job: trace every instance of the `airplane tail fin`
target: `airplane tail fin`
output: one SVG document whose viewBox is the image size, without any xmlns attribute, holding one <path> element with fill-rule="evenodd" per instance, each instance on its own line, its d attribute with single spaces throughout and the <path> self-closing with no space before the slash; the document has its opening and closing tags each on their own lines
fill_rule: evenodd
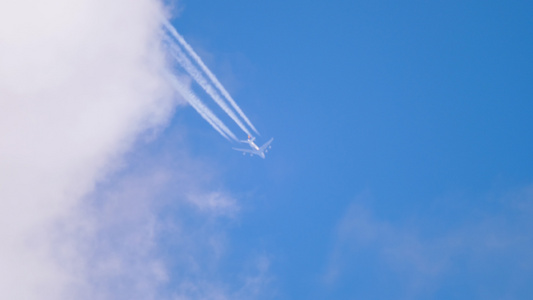
<svg viewBox="0 0 533 300">
<path fill-rule="evenodd" d="M 249 135 L 248 136 L 248 140 L 241 140 L 238 142 L 245 143 L 249 143 L 247 142 L 251 141 L 253 142 L 256 138 Z"/>
</svg>

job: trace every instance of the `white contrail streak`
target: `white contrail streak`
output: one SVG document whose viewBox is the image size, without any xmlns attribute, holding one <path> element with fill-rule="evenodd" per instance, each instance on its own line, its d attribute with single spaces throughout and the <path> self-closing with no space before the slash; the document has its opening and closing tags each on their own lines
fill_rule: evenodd
<svg viewBox="0 0 533 300">
<path fill-rule="evenodd" d="M 181 49 L 177 46 L 175 44 L 169 43 L 169 47 L 172 55 L 177 61 L 189 74 L 204 90 L 228 115 L 247 135 L 252 135 L 246 126 L 245 126 L 234 112 L 226 103 L 220 96 L 216 90 L 202 74 Z"/>
<path fill-rule="evenodd" d="M 248 125 L 254 132 L 259 133 L 230 95 L 214 75 L 207 67 L 193 49 L 177 31 L 170 23 L 165 17 L 163 22 L 167 29 L 173 36 L 178 42 L 187 52 L 194 60 L 200 67 L 202 70 L 214 84 L 219 90 L 222 94 L 238 113 L 241 117 Z"/>
<path fill-rule="evenodd" d="M 230 138 L 236 141 L 237 137 L 232 133 L 230 129 L 226 127 L 220 119 L 214 115 L 212 111 L 202 103 L 200 99 L 191 91 L 172 76 L 168 76 L 168 79 L 176 91 L 181 94 L 198 113 L 216 130 L 224 137 L 229 140 Z"/>
</svg>

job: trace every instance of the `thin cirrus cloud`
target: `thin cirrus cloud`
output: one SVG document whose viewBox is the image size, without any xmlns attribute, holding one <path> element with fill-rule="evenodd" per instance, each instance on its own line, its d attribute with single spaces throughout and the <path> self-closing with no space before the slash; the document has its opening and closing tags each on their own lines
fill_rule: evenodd
<svg viewBox="0 0 533 300">
<path fill-rule="evenodd" d="M 188 104 L 187 99 L 179 94 L 167 78 L 177 80 L 184 91 L 189 87 L 189 80 L 175 74 L 161 41 L 161 16 L 165 10 L 157 0 L 124 1 L 82 0 L 78 1 L 58 0 L 31 3 L 9 0 L 0 3 L 0 153 L 0 298 L 7 299 L 158 299 L 172 298 L 173 286 L 190 288 L 176 288 L 183 299 L 191 298 L 194 290 L 202 286 L 209 286 L 218 297 L 227 298 L 241 290 L 238 283 L 230 287 L 221 279 L 207 276 L 208 268 L 194 268 L 185 257 L 201 262 L 208 257 L 223 258 L 225 240 L 223 229 L 207 225 L 195 236 L 185 230 L 193 227 L 184 223 L 173 224 L 170 217 L 161 219 L 159 210 L 166 203 L 160 189 L 167 190 L 179 180 L 191 181 L 196 188 L 177 193 L 181 209 L 196 211 L 195 222 L 212 219 L 222 222 L 238 213 L 236 201 L 226 192 L 211 188 L 210 181 L 163 169 L 146 176 L 141 173 L 115 176 L 115 170 L 124 169 L 128 153 L 145 132 L 165 127 L 177 106 Z M 184 246 L 176 264 L 188 268 L 185 276 L 176 276 L 159 242 L 162 233 L 170 230 Z M 181 157 L 180 162 L 194 164 L 194 160 Z M 258 268 L 260 274 L 266 273 L 263 262 Z M 189 251 L 203 249 L 204 256 Z M 252 278 L 255 273 L 243 274 L 243 278 Z"/>
<path fill-rule="evenodd" d="M 230 242 L 227 232 L 238 216 L 239 207 L 237 202 L 228 191 L 215 187 L 216 171 L 206 164 L 190 157 L 185 150 L 166 148 L 155 154 L 148 150 L 139 150 L 134 154 L 144 161 L 143 165 L 133 165 L 102 183 L 80 203 L 78 209 L 64 221 L 69 226 L 57 225 L 60 236 L 69 238 L 62 240 L 67 249 L 75 249 L 75 255 L 62 255 L 72 265 L 77 266 L 78 273 L 85 275 L 83 284 L 70 291 L 73 298 L 82 299 L 255 299 L 270 283 L 269 258 L 261 255 L 252 255 L 243 258 L 243 266 L 228 271 L 219 267 L 229 255 Z M 237 280 L 228 280 L 227 272 L 240 275 Z"/>
<path fill-rule="evenodd" d="M 407 222 L 397 221 L 385 221 L 374 215 L 369 206 L 364 204 L 366 196 L 352 203 L 340 221 L 335 232 L 335 243 L 329 255 L 326 271 L 323 278 L 324 284 L 330 287 L 343 286 L 350 278 L 362 276 L 368 280 L 361 284 L 352 286 L 355 294 L 371 293 L 377 298 L 386 298 L 392 295 L 410 298 L 444 298 L 457 292 L 475 297 L 494 299 L 505 297 L 522 298 L 530 292 L 528 280 L 533 269 L 533 241 L 531 233 L 532 222 L 530 216 L 533 211 L 533 186 L 526 186 L 514 190 L 503 192 L 498 197 L 484 196 L 483 201 L 489 202 L 498 209 L 482 211 L 457 205 L 462 211 L 454 213 L 453 221 L 444 216 L 435 216 Z M 460 197 L 451 197 L 445 201 L 449 203 L 466 201 Z"/>
</svg>

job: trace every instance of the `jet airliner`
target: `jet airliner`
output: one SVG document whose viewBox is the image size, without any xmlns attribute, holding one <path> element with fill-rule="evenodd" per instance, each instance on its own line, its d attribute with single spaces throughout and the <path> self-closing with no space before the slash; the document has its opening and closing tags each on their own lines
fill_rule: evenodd
<svg viewBox="0 0 533 300">
<path fill-rule="evenodd" d="M 243 155 L 246 155 L 248 152 L 251 156 L 256 155 L 264 159 L 265 159 L 265 154 L 271 147 L 270 145 L 273 140 L 273 138 L 270 139 L 270 140 L 260 147 L 259 147 L 254 143 L 255 137 L 248 136 L 248 139 L 240 142 L 245 143 L 249 145 L 251 149 L 246 149 L 232 148 L 235 150 L 243 152 Z"/>
</svg>

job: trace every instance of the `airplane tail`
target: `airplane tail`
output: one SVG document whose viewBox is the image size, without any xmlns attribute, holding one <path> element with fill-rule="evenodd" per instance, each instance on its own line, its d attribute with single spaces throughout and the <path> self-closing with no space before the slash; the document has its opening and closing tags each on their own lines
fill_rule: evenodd
<svg viewBox="0 0 533 300">
<path fill-rule="evenodd" d="M 241 140 L 238 142 L 245 143 L 249 143 L 247 142 L 251 141 L 253 142 L 256 138 L 249 135 L 248 138 L 248 140 Z"/>
</svg>

